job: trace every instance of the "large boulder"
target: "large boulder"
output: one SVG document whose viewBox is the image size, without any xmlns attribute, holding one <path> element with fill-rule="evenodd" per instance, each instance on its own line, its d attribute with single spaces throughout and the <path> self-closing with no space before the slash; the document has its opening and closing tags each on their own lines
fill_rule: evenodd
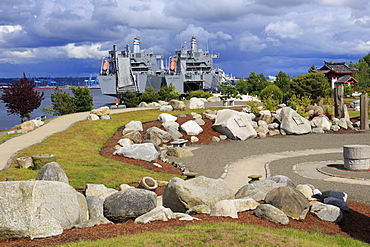
<svg viewBox="0 0 370 247">
<path fill-rule="evenodd" d="M 85 189 L 85 193 L 87 197 L 92 196 L 94 196 L 103 199 L 103 200 L 107 197 L 119 191 L 116 191 L 118 190 L 112 188 L 108 188 L 103 184 L 86 184 Z"/>
<path fill-rule="evenodd" d="M 182 101 L 177 100 L 173 99 L 169 101 L 168 104 L 172 106 L 173 110 L 177 110 L 181 111 L 185 110 L 186 106 L 184 102 Z"/>
<path fill-rule="evenodd" d="M 177 119 L 177 117 L 172 115 L 168 113 L 162 113 L 158 115 L 158 119 L 161 123 L 170 122 L 175 122 Z"/>
<path fill-rule="evenodd" d="M 243 141 L 251 138 L 255 138 L 257 135 L 257 133 L 248 119 L 246 114 L 235 111 L 233 110 L 226 109 L 218 111 L 218 113 L 215 122 L 212 127 L 216 131 L 227 136 L 230 139 L 234 140 L 239 139 Z"/>
<path fill-rule="evenodd" d="M 340 208 L 339 208 L 335 206 L 326 204 L 320 202 L 316 202 L 312 204 L 310 212 L 315 214 L 316 216 L 322 220 L 329 221 L 339 221 L 341 220 L 343 216 L 341 211 Z"/>
<path fill-rule="evenodd" d="M 300 115 L 290 107 L 284 107 L 279 110 L 281 111 L 280 112 L 279 117 L 281 121 L 280 129 L 284 131 L 287 134 L 307 134 L 311 132 L 311 125 L 309 121 L 305 118 Z"/>
<path fill-rule="evenodd" d="M 216 203 L 212 208 L 210 212 L 210 216 L 221 216 L 225 217 L 238 218 L 238 216 L 236 208 L 234 203 L 230 200 L 223 200 L 216 202 Z"/>
<path fill-rule="evenodd" d="M 142 215 L 137 218 L 136 218 L 134 222 L 140 224 L 145 224 L 150 223 L 150 222 L 159 220 L 162 221 L 169 221 L 167 220 L 176 218 L 175 214 L 171 211 L 171 209 L 163 207 L 164 206 L 161 206 L 157 207 L 147 213 Z"/>
<path fill-rule="evenodd" d="M 1 193 L 0 202 L 0 239 L 23 237 L 41 238 L 58 235 L 62 233 L 64 229 L 69 229 L 82 222 L 81 216 L 88 212 L 82 212 L 78 197 L 78 192 L 72 187 L 66 183 L 54 181 L 14 181 L 10 182 L 0 182 L 0 189 Z"/>
<path fill-rule="evenodd" d="M 258 181 L 248 184 L 245 185 L 240 188 L 235 195 L 235 198 L 251 198 L 255 200 L 255 201 L 259 201 L 264 200 L 267 193 L 276 188 L 286 186 L 290 186 L 295 187 L 294 185 L 288 177 L 280 175 L 278 175 L 262 180 Z"/>
<path fill-rule="evenodd" d="M 187 135 L 197 135 L 204 131 L 203 130 L 194 120 L 189 120 L 181 125 L 181 129 L 186 132 Z"/>
<path fill-rule="evenodd" d="M 159 154 L 156 149 L 154 144 L 152 143 L 142 143 L 144 144 L 139 144 L 129 145 L 122 147 L 121 147 L 112 154 L 117 155 L 135 159 L 149 161 L 154 161 L 158 159 Z"/>
<path fill-rule="evenodd" d="M 88 207 L 89 217 L 90 219 L 94 219 L 104 217 L 103 212 L 103 207 L 104 199 L 94 196 L 87 196 L 86 199 Z"/>
<path fill-rule="evenodd" d="M 24 122 L 16 127 L 19 129 L 25 130 L 27 131 L 31 131 L 37 128 L 37 126 L 35 122 L 31 120 Z"/>
<path fill-rule="evenodd" d="M 110 108 L 107 106 L 103 106 L 105 107 L 99 107 L 101 108 L 91 110 L 91 112 L 89 113 L 94 114 L 100 117 L 103 116 L 110 115 Z"/>
<path fill-rule="evenodd" d="M 285 186 L 274 189 L 268 193 L 265 198 L 265 203 L 270 204 L 281 210 L 288 216 L 296 220 L 300 219 L 304 219 L 309 209 L 309 203 L 307 199 L 302 193 L 293 188 L 288 186 Z"/>
<path fill-rule="evenodd" d="M 187 106 L 187 108 L 192 109 L 204 109 L 204 101 L 198 98 L 191 98 L 188 103 Z"/>
<path fill-rule="evenodd" d="M 320 127 L 324 130 L 330 130 L 332 125 L 332 124 L 329 120 L 325 115 L 322 115 L 315 117 L 311 120 L 311 124 L 315 127 Z"/>
<path fill-rule="evenodd" d="M 286 225 L 287 224 L 289 223 L 289 219 L 285 213 L 272 205 L 268 204 L 261 204 L 255 209 L 254 214 L 258 217 L 260 217 L 272 222 Z"/>
<path fill-rule="evenodd" d="M 136 144 L 140 144 L 142 142 L 142 138 L 140 133 L 138 132 L 140 131 L 134 130 L 124 130 L 123 133 L 122 139 L 127 138 L 131 140 Z"/>
<path fill-rule="evenodd" d="M 228 186 L 224 180 L 220 179 L 213 179 L 202 176 L 197 177 L 186 181 L 176 177 L 171 179 L 165 189 L 162 200 L 163 200 L 163 206 L 166 207 L 171 208 L 172 211 L 177 212 L 185 212 L 189 209 L 195 206 L 200 205 L 208 205 L 211 209 L 215 203 L 222 200 L 234 198 L 232 190 Z"/>
<path fill-rule="evenodd" d="M 103 207 L 104 216 L 108 219 L 113 222 L 122 222 L 126 221 L 130 219 L 136 218 L 150 211 L 156 207 L 157 200 L 157 196 L 154 192 L 142 189 L 130 188 L 126 189 L 118 192 L 106 198 L 104 202 Z"/>
<path fill-rule="evenodd" d="M 167 132 L 157 127 L 148 128 L 145 134 L 144 137 L 146 140 L 151 140 L 155 145 L 159 145 L 164 142 L 169 142 L 172 138 L 172 136 Z"/>
<path fill-rule="evenodd" d="M 133 121 L 135 120 L 131 121 L 125 125 L 125 132 L 129 130 L 143 131 L 143 129 L 142 122 L 140 121 Z"/>
<path fill-rule="evenodd" d="M 62 167 L 56 162 L 52 162 L 48 163 L 39 170 L 37 176 L 36 175 L 36 180 L 41 180 L 56 181 L 63 182 L 68 184 L 69 182 L 68 178 Z"/>
</svg>

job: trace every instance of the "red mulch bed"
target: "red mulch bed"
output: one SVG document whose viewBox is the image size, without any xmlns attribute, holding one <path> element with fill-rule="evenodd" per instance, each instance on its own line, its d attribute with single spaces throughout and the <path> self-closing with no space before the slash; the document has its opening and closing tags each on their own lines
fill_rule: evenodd
<svg viewBox="0 0 370 247">
<path fill-rule="evenodd" d="M 170 220 L 166 222 L 156 221 L 149 224 L 135 224 L 132 219 L 122 223 L 102 225 L 84 229 L 75 229 L 65 230 L 62 235 L 40 239 L 19 238 L 15 239 L 0 240 L 0 246 L 35 246 L 54 245 L 85 240 L 95 240 L 109 238 L 120 235 L 138 233 L 146 231 L 154 231 L 165 228 L 172 228 L 175 226 L 182 226 L 186 224 L 195 224 L 203 222 L 238 222 L 242 224 L 251 224 L 278 229 L 291 228 L 311 232 L 317 229 L 328 234 L 339 234 L 360 240 L 370 244 L 370 206 L 362 204 L 352 201 L 348 201 L 350 212 L 343 212 L 344 216 L 341 222 L 331 222 L 323 221 L 312 214 L 308 213 L 306 219 L 297 221 L 290 219 L 289 225 L 280 225 L 264 220 L 253 215 L 253 210 L 239 213 L 239 218 L 235 219 L 223 217 L 211 217 L 205 214 L 194 215 L 202 221 L 187 222 L 189 221 Z M 150 162 L 140 161 L 123 157 L 113 156 L 114 148 L 117 142 L 121 138 L 122 128 L 107 142 L 105 147 L 101 150 L 101 155 L 117 160 L 143 167 L 147 169 L 174 174 L 180 174 L 182 173 L 171 165 L 160 161 L 156 162 L 164 167 L 159 169 Z M 203 126 L 204 131 L 198 137 L 200 141 L 196 144 L 208 144 L 213 143 L 211 137 L 220 135 L 209 127 L 212 125 L 212 120 L 204 119 L 206 126 Z M 144 131 L 148 128 L 155 126 L 160 127 L 161 125 L 159 121 L 156 121 L 144 124 Z M 158 195 L 162 195 L 165 187 L 161 186 L 155 191 Z M 191 118 L 190 116 L 178 119 L 180 125 Z M 184 135 L 183 139 L 190 139 L 189 136 Z"/>
</svg>

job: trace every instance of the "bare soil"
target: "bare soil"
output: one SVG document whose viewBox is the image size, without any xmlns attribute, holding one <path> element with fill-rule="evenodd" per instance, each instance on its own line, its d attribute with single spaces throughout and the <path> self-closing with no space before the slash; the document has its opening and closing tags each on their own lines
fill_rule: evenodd
<svg viewBox="0 0 370 247">
<path fill-rule="evenodd" d="M 289 225 L 281 225 L 267 221 L 253 215 L 253 210 L 242 212 L 238 214 L 239 219 L 234 219 L 226 217 L 214 217 L 204 214 L 195 215 L 195 217 L 202 219 L 201 221 L 187 222 L 189 221 L 170 220 L 166 222 L 156 221 L 149 224 L 135 224 L 133 220 L 129 220 L 123 223 L 103 225 L 96 226 L 84 229 L 75 229 L 65 230 L 62 235 L 40 239 L 21 238 L 13 239 L 0 240 L 0 246 L 25 246 L 29 247 L 34 246 L 55 245 L 84 240 L 94 240 L 110 238 L 121 235 L 139 233 L 147 231 L 155 231 L 165 228 L 172 228 L 175 226 L 182 226 L 186 224 L 196 224 L 202 222 L 210 222 L 214 223 L 221 222 L 238 222 L 242 224 L 250 224 L 279 229 L 288 228 L 292 228 L 304 231 L 311 232 L 317 229 L 328 234 L 338 234 L 357 239 L 370 244 L 370 206 L 351 201 L 348 202 L 350 208 L 349 212 L 343 212 L 343 218 L 341 222 L 329 222 L 321 220 L 309 212 L 304 220 L 290 220 Z M 106 145 L 101 151 L 101 155 L 117 160 L 128 163 L 158 172 L 164 172 L 172 174 L 181 174 L 181 172 L 170 164 L 158 161 L 163 167 L 159 168 L 154 166 L 149 162 L 135 160 L 118 156 L 113 156 L 114 148 L 121 136 L 122 128 L 106 143 Z M 207 125 L 203 126 L 204 131 L 198 136 L 199 140 L 198 144 L 209 144 L 214 142 L 210 139 L 214 136 L 220 135 L 211 128 L 212 120 L 204 119 Z M 144 131 L 152 126 L 160 127 L 161 123 L 157 121 L 144 124 Z M 162 195 L 165 187 L 161 186 L 155 191 L 158 195 Z M 192 118 L 188 116 L 177 120 L 180 124 Z M 183 139 L 190 139 L 189 136 L 184 135 Z"/>
</svg>

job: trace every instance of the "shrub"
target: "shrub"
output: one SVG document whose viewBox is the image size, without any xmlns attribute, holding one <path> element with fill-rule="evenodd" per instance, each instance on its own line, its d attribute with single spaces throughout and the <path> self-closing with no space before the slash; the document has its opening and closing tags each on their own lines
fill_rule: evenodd
<svg viewBox="0 0 370 247">
<path fill-rule="evenodd" d="M 146 92 L 142 93 L 140 96 L 140 101 L 143 102 L 149 103 L 153 102 L 157 102 L 159 100 L 160 96 L 158 92 L 154 92 L 154 88 L 153 87 L 152 87 L 145 88 Z"/>
<path fill-rule="evenodd" d="M 312 101 L 312 99 L 308 96 L 297 97 L 296 95 L 292 95 L 288 103 L 289 106 L 297 111 L 297 113 L 303 116 L 307 116 L 306 112 L 305 110 L 307 106 L 311 105 Z"/>
<path fill-rule="evenodd" d="M 82 112 L 89 111 L 93 109 L 93 96 L 89 88 L 75 87 L 73 88 L 72 89 L 73 97 L 73 101 L 75 108 L 75 112 Z"/>
<path fill-rule="evenodd" d="M 283 98 L 283 93 L 281 89 L 276 85 L 268 85 L 262 90 L 260 96 L 262 101 L 264 101 L 267 99 L 272 98 L 275 102 L 276 100 L 277 104 L 281 103 Z"/>
<path fill-rule="evenodd" d="M 179 91 L 175 91 L 175 87 L 171 82 L 171 84 L 164 86 L 161 87 L 159 92 L 160 98 L 161 99 L 165 101 L 168 101 L 172 99 L 179 99 L 181 95 Z"/>
<path fill-rule="evenodd" d="M 246 104 L 247 107 L 245 108 L 249 109 L 247 111 L 255 114 L 259 112 L 260 110 L 261 103 L 257 101 L 247 101 Z"/>
<path fill-rule="evenodd" d="M 266 97 L 263 101 L 263 102 L 265 109 L 266 109 L 270 111 L 275 111 L 280 102 L 278 100 L 274 99 L 273 95 L 269 95 L 267 99 Z"/>
<path fill-rule="evenodd" d="M 124 98 L 123 99 L 124 104 L 128 107 L 134 107 L 138 106 L 138 105 L 140 102 L 140 98 L 136 93 L 127 91 Z"/>
<path fill-rule="evenodd" d="M 198 91 L 193 91 L 189 93 L 188 98 L 189 99 L 194 98 L 192 97 L 199 98 L 206 98 L 206 99 L 214 95 L 210 92 L 205 92 L 202 90 L 196 90 Z"/>
</svg>

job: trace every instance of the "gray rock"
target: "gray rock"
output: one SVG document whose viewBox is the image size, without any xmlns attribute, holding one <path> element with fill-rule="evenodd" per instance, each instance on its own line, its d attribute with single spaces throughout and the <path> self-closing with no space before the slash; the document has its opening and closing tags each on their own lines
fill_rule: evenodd
<svg viewBox="0 0 370 247">
<path fill-rule="evenodd" d="M 289 219 L 285 213 L 272 205 L 266 204 L 260 204 L 262 205 L 258 205 L 254 212 L 254 214 L 258 217 L 260 217 L 272 222 L 285 225 L 289 223 Z"/>
<path fill-rule="evenodd" d="M 170 105 L 161 105 L 159 110 L 165 112 L 169 112 L 173 110 L 173 107 Z"/>
<path fill-rule="evenodd" d="M 93 114 L 89 114 L 86 119 L 92 121 L 100 120 L 100 117 L 97 115 Z"/>
<path fill-rule="evenodd" d="M 168 128 L 171 127 L 177 130 L 179 129 L 179 123 L 172 121 L 165 121 L 167 122 L 163 122 L 162 125 L 167 132 L 168 130 Z"/>
<path fill-rule="evenodd" d="M 129 188 L 118 192 L 106 198 L 104 202 L 103 207 L 104 216 L 109 220 L 113 222 L 123 222 L 129 219 L 136 218 L 150 211 L 156 207 L 157 196 L 154 192 L 146 190 L 133 188 Z"/>
<path fill-rule="evenodd" d="M 116 190 L 111 188 L 107 188 L 104 184 L 86 184 L 85 189 L 85 193 L 86 197 L 93 196 L 99 197 L 100 198 L 104 200 L 107 197 L 119 191 Z"/>
<path fill-rule="evenodd" d="M 100 217 L 102 218 L 97 218 L 91 219 L 87 221 L 82 223 L 75 226 L 75 228 L 87 228 L 92 227 L 98 225 L 108 224 L 112 224 L 113 223 L 106 218 L 104 217 Z"/>
<path fill-rule="evenodd" d="M 68 178 L 62 167 L 56 162 L 52 162 L 48 163 L 39 170 L 37 176 L 36 175 L 36 180 L 41 180 L 56 181 L 63 182 L 68 184 L 69 182 Z"/>
<path fill-rule="evenodd" d="M 197 135 L 204 131 L 203 130 L 194 120 L 189 120 L 181 125 L 181 129 L 186 132 L 187 135 Z"/>
<path fill-rule="evenodd" d="M 159 145 L 164 142 L 169 142 L 172 138 L 172 136 L 167 132 L 157 127 L 153 127 L 148 129 L 147 128 L 146 134 L 145 132 L 144 138 L 148 140 L 151 140 L 154 144 Z"/>
<path fill-rule="evenodd" d="M 143 131 L 143 129 L 142 122 L 140 121 L 131 121 L 125 125 L 125 129 L 126 131 L 129 130 Z"/>
<path fill-rule="evenodd" d="M 205 121 L 201 118 L 195 118 L 195 120 L 194 120 L 197 124 L 201 126 L 204 125 L 205 125 Z"/>
<path fill-rule="evenodd" d="M 257 133 L 248 119 L 246 115 L 233 110 L 226 109 L 218 111 L 218 113 L 215 122 L 212 127 L 216 131 L 225 135 L 230 139 L 234 140 L 239 139 L 243 141 L 251 138 L 255 138 L 257 135 Z"/>
<path fill-rule="evenodd" d="M 156 149 L 154 144 L 152 143 L 144 143 L 142 144 L 138 144 L 130 145 L 123 147 L 120 148 L 113 153 L 115 155 L 124 156 L 130 158 L 141 160 L 150 161 L 154 161 L 158 159 L 159 154 Z"/>
<path fill-rule="evenodd" d="M 144 102 L 140 102 L 138 106 L 139 108 L 143 108 L 148 107 L 148 103 Z"/>
<path fill-rule="evenodd" d="M 225 217 L 238 218 L 238 216 L 236 208 L 234 203 L 230 200 L 222 200 L 217 202 L 216 202 L 214 206 L 212 208 L 210 214 L 210 216 L 221 216 Z"/>
<path fill-rule="evenodd" d="M 118 142 L 119 145 L 121 146 L 125 146 L 134 144 L 133 141 L 128 138 L 122 138 L 124 139 L 120 139 Z"/>
<path fill-rule="evenodd" d="M 168 156 L 179 157 L 189 157 L 193 156 L 193 153 L 189 150 L 185 148 L 179 147 L 169 147 L 166 152 Z"/>
<path fill-rule="evenodd" d="M 184 212 L 187 214 L 199 214 L 203 213 L 206 214 L 210 214 L 211 210 L 211 208 L 207 205 L 197 205 Z"/>
<path fill-rule="evenodd" d="M 260 204 L 251 198 L 243 198 L 239 199 L 235 199 L 229 200 L 233 202 L 237 211 L 237 212 L 241 212 L 254 209 Z"/>
<path fill-rule="evenodd" d="M 263 180 L 257 181 L 253 183 L 244 185 L 239 189 L 235 195 L 235 198 L 239 199 L 240 198 L 251 198 L 255 200 L 255 201 L 259 201 L 264 200 L 267 193 L 273 189 L 279 187 L 286 186 L 286 183 L 278 183 L 273 180 L 269 179 L 265 179 Z"/>
<path fill-rule="evenodd" d="M 347 120 L 344 118 L 342 118 L 340 119 L 338 124 L 340 128 L 347 129 L 348 129 L 348 127 Z"/>
<path fill-rule="evenodd" d="M 312 129 L 312 133 L 315 134 L 324 134 L 325 133 L 323 129 L 320 127 L 316 127 Z"/>
<path fill-rule="evenodd" d="M 300 192 L 308 199 L 312 197 L 313 195 L 313 191 L 311 187 L 307 185 L 306 185 L 301 184 L 297 185 L 296 189 Z"/>
<path fill-rule="evenodd" d="M 176 177 L 171 179 L 165 189 L 163 196 L 163 206 L 170 208 L 174 212 L 185 212 L 189 209 L 195 206 L 200 205 L 207 205 L 211 208 L 217 202 L 221 200 L 230 199 L 234 198 L 232 190 L 228 186 L 224 180 L 220 179 L 215 179 L 207 178 L 203 176 L 199 176 L 197 177 L 186 181 Z"/>
<path fill-rule="evenodd" d="M 149 223 L 153 221 L 169 221 L 167 220 L 172 219 L 176 218 L 174 214 L 171 210 L 171 209 L 160 206 L 161 207 L 157 207 L 150 211 L 136 218 L 134 222 L 138 224 L 145 224 Z"/>
<path fill-rule="evenodd" d="M 334 222 L 332 221 L 339 221 L 342 219 L 343 215 L 340 209 L 341 208 L 339 208 L 335 206 L 322 203 L 318 202 L 316 202 L 312 204 L 310 212 L 315 214 L 316 216 L 322 220 Z"/>
<path fill-rule="evenodd" d="M 325 205 L 326 204 L 333 205 L 338 207 L 342 210 L 349 211 L 349 207 L 347 203 L 344 201 L 340 199 L 332 197 L 328 197 L 324 198 L 324 200 Z"/>
<path fill-rule="evenodd" d="M 220 138 L 219 137 L 215 137 L 215 136 L 210 139 L 214 142 L 220 142 Z"/>
<path fill-rule="evenodd" d="M 177 118 L 177 117 L 172 115 L 168 113 L 162 113 L 158 115 L 158 119 L 161 123 L 172 122 L 176 122 Z"/>
<path fill-rule="evenodd" d="M 110 115 L 104 115 L 99 117 L 101 118 L 99 119 L 106 120 L 110 120 L 111 119 Z"/>
<path fill-rule="evenodd" d="M 140 144 L 142 142 L 142 138 L 140 133 L 138 131 L 134 130 L 130 130 L 126 131 L 124 129 L 122 138 L 127 138 L 131 140 L 136 144 Z"/>
<path fill-rule="evenodd" d="M 187 116 L 187 115 L 183 113 L 179 113 L 175 115 L 177 118 L 182 118 Z"/>
<path fill-rule="evenodd" d="M 343 201 L 347 201 L 348 196 L 347 193 L 339 191 L 329 190 L 322 192 L 322 196 L 323 198 L 332 197 L 339 199 Z"/>
<path fill-rule="evenodd" d="M 173 99 L 169 101 L 168 104 L 172 106 L 173 110 L 177 110 L 181 111 L 185 110 L 186 106 L 184 102 L 182 101 L 177 100 Z"/>
<path fill-rule="evenodd" d="M 274 189 L 268 193 L 265 198 L 265 203 L 270 204 L 281 210 L 288 216 L 294 219 L 304 219 L 309 209 L 309 203 L 302 193 L 293 188 L 288 186 L 285 186 Z"/>
<path fill-rule="evenodd" d="M 204 101 L 198 98 L 191 98 L 188 103 L 187 106 L 187 108 L 192 109 L 204 109 Z"/>
<path fill-rule="evenodd" d="M 315 117 L 311 120 L 311 124 L 315 125 L 313 126 L 315 127 L 319 127 L 323 129 L 321 130 L 330 130 L 332 125 L 332 124 L 329 120 L 325 115 L 321 115 L 316 117 Z"/>
<path fill-rule="evenodd" d="M 110 110 L 108 106 L 103 106 L 105 107 L 101 107 L 97 109 L 94 109 L 89 113 L 94 114 L 100 117 L 102 116 L 106 116 L 110 114 Z"/>
<path fill-rule="evenodd" d="M 170 126 L 165 127 L 167 131 L 170 135 L 173 140 L 179 139 L 184 136 L 183 135 L 183 134 L 179 132 L 177 128 L 173 127 L 173 125 L 168 125 Z"/>
<path fill-rule="evenodd" d="M 339 131 L 340 127 L 337 125 L 332 125 L 331 130 L 335 132 Z"/>
<path fill-rule="evenodd" d="M 104 217 L 103 212 L 103 207 L 104 199 L 94 196 L 87 196 L 86 198 L 88 209 L 89 215 L 89 219 L 95 219 L 99 218 Z"/>
<path fill-rule="evenodd" d="M 77 197 L 80 207 L 80 220 L 81 222 L 85 222 L 89 220 L 89 215 L 87 202 L 85 197 L 82 193 L 78 192 L 77 193 Z"/>
<path fill-rule="evenodd" d="M 276 182 L 277 183 L 281 184 L 285 184 L 285 186 L 289 186 L 294 188 L 296 187 L 290 178 L 286 176 L 282 175 L 277 175 L 273 176 L 268 178 L 268 179 Z"/>
<path fill-rule="evenodd" d="M 58 235 L 62 233 L 64 229 L 71 229 L 74 225 L 82 223 L 80 216 L 84 214 L 81 209 L 76 190 L 66 183 L 54 181 L 41 181 L 24 181 L 0 182 L 0 190 L 2 194 L 0 198 L 0 239 L 23 237 L 37 238 L 41 238 Z"/>
<path fill-rule="evenodd" d="M 290 107 L 283 107 L 280 112 L 280 116 L 281 122 L 280 128 L 287 134 L 296 134 L 300 135 L 301 134 L 307 134 L 311 132 L 311 125 L 309 121 L 300 115 Z"/>
</svg>

